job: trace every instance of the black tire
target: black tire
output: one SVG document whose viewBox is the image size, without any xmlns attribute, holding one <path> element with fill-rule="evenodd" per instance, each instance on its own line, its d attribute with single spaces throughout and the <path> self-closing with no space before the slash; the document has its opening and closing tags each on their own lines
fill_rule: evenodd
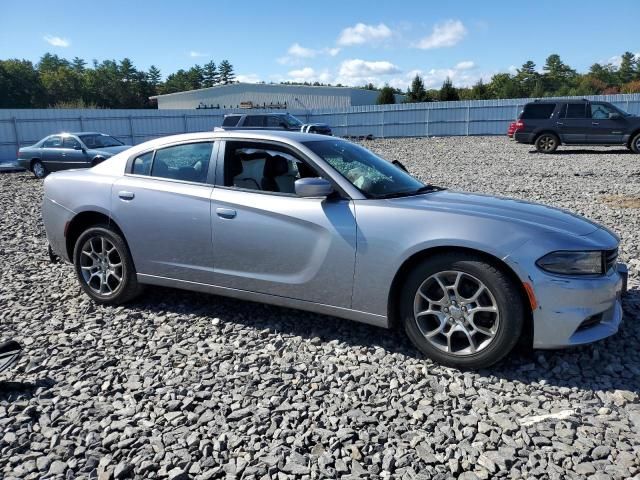
<svg viewBox="0 0 640 480">
<path fill-rule="evenodd" d="M 100 224 L 87 228 L 78 238 L 75 244 L 73 257 L 76 274 L 82 288 L 88 296 L 98 303 L 105 304 L 122 304 L 138 296 L 142 289 L 137 280 L 135 268 L 128 248 L 122 236 L 108 225 Z M 116 250 L 108 253 L 105 260 L 110 266 L 104 268 L 110 270 L 112 274 L 105 275 L 106 282 L 102 281 L 101 266 L 89 266 L 89 264 L 102 264 L 103 260 L 98 260 L 98 254 L 94 257 L 82 252 L 89 246 L 88 242 L 92 242 L 91 251 L 104 245 L 110 244 Z M 85 275 L 91 275 L 89 281 Z M 120 279 L 119 284 L 117 280 L 119 274 Z M 121 267 L 114 267 L 119 263 Z M 103 244 L 102 239 L 107 241 Z M 99 286 L 99 291 L 95 288 Z M 112 292 L 107 292 L 108 288 Z"/>
<path fill-rule="evenodd" d="M 511 279 L 502 271 L 478 256 L 457 252 L 430 258 L 417 265 L 406 278 L 400 297 L 399 311 L 406 334 L 415 346 L 428 357 L 441 364 L 461 368 L 483 368 L 494 364 L 510 353 L 522 334 L 525 312 L 521 295 Z M 424 286 L 435 275 L 455 275 L 455 272 L 462 272 L 464 280 L 457 283 L 471 282 L 471 279 L 480 280 L 488 290 L 497 309 L 497 313 L 486 313 L 487 318 L 492 315 L 493 325 L 487 327 L 487 331 L 495 327 L 495 333 L 491 336 L 474 333 L 473 339 L 476 335 L 486 344 L 474 353 L 458 354 L 444 351 L 445 346 L 438 347 L 422 333 L 418 318 L 425 319 L 415 315 L 414 308 L 424 308 L 417 305 L 418 289 Z M 449 327 L 449 331 L 454 328 L 454 318 L 448 313 L 443 315 L 452 323 L 445 322 L 434 316 L 435 322 Z M 469 314 L 463 314 L 460 309 L 464 302 L 460 302 L 456 310 L 456 315 L 466 315 L 460 322 L 466 322 Z M 476 314 L 472 314 L 474 325 L 484 321 L 482 313 L 476 320 Z M 457 338 L 470 338 L 458 332 L 451 335 Z M 479 301 L 474 306 L 471 301 L 469 309 L 482 306 Z M 441 337 L 446 338 L 445 334 L 440 332 Z M 453 312 L 453 306 L 448 311 Z M 447 297 L 445 293 L 441 298 Z"/>
<path fill-rule="evenodd" d="M 31 166 L 31 170 L 35 177 L 41 179 L 45 178 L 49 172 L 48 171 L 44 165 L 40 160 L 36 160 L 32 162 Z"/>
<path fill-rule="evenodd" d="M 637 133 L 631 140 L 629 147 L 634 153 L 639 154 L 640 154 L 640 133 Z"/>
<path fill-rule="evenodd" d="M 560 143 L 558 136 L 552 133 L 543 133 L 537 137 L 535 141 L 535 147 L 538 152 L 547 154 L 554 153 L 557 149 Z"/>
</svg>

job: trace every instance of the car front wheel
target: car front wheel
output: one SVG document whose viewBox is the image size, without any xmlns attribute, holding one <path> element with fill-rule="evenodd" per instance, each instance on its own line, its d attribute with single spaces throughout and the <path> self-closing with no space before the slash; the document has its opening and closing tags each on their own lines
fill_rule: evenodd
<svg viewBox="0 0 640 480">
<path fill-rule="evenodd" d="M 640 154 L 640 133 L 636 134 L 631 141 L 630 146 L 631 150 L 635 153 Z"/>
<path fill-rule="evenodd" d="M 555 152 L 559 145 L 559 139 L 556 135 L 549 133 L 543 133 L 536 139 L 535 144 L 536 150 L 541 153 L 551 153 Z"/>
<path fill-rule="evenodd" d="M 107 225 L 96 225 L 85 230 L 77 239 L 74 250 L 74 264 L 77 276 L 84 291 L 94 300 L 99 303 L 110 304 L 120 304 L 132 299 L 140 293 L 140 287 L 137 281 L 135 269 L 127 246 L 120 234 Z"/>
<path fill-rule="evenodd" d="M 496 363 L 510 352 L 519 339 L 523 327 L 524 309 L 521 298 L 511 279 L 500 270 L 479 257 L 462 253 L 453 253 L 431 258 L 420 264 L 407 276 L 400 300 L 400 312 L 406 333 L 415 346 L 431 359 L 444 365 L 466 368 L 482 368 Z"/>
</svg>

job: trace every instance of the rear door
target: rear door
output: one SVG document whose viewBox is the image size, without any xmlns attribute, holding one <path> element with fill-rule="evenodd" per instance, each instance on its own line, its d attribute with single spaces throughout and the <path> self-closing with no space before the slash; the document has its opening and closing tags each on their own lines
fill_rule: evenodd
<svg viewBox="0 0 640 480">
<path fill-rule="evenodd" d="M 121 228 L 128 243 L 138 273 L 193 282 L 211 283 L 213 266 L 211 235 L 211 213 L 210 198 L 212 189 L 216 143 L 209 141 L 196 142 L 192 141 L 163 147 L 140 155 L 130 161 L 125 175 L 112 186 L 112 213 L 115 221 Z"/>
<path fill-rule="evenodd" d="M 353 201 L 343 198 L 303 198 L 296 196 L 294 183 L 297 178 L 318 176 L 322 174 L 298 152 L 277 143 L 226 141 L 216 175 L 216 185 L 211 196 L 214 255 L 215 284 L 224 287 L 268 294 L 348 308 L 351 304 L 356 247 L 356 225 Z M 248 169 L 255 174 L 255 162 L 262 162 L 261 177 L 254 182 L 245 181 Z"/>
<path fill-rule="evenodd" d="M 591 128 L 591 119 L 589 118 L 588 105 L 587 101 L 578 103 L 567 103 L 562 106 L 557 121 L 558 129 L 562 142 L 566 144 L 585 144 L 587 135 Z"/>
<path fill-rule="evenodd" d="M 620 115 L 618 111 L 613 108 L 608 104 L 600 102 L 591 102 L 589 112 L 591 119 L 591 126 L 586 138 L 587 143 L 598 144 L 622 144 L 624 135 L 626 128 L 626 119 Z M 619 115 L 619 118 L 610 118 L 611 115 Z"/>
<path fill-rule="evenodd" d="M 42 150 L 42 161 L 46 169 L 51 172 L 59 170 L 62 164 L 62 152 L 63 140 L 61 135 L 52 135 L 43 143 Z"/>
</svg>

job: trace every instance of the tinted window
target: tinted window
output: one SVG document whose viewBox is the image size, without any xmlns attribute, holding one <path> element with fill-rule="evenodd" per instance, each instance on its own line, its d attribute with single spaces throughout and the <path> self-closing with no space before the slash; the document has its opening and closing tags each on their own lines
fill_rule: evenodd
<svg viewBox="0 0 640 480">
<path fill-rule="evenodd" d="M 284 118 L 285 117 L 275 116 L 277 115 L 266 116 L 267 124 L 267 126 L 270 127 L 287 128 L 287 124 Z"/>
<path fill-rule="evenodd" d="M 591 112 L 591 117 L 594 119 L 608 119 L 610 114 L 619 113 L 613 108 L 605 104 L 595 103 L 590 104 Z"/>
<path fill-rule="evenodd" d="M 244 126 L 263 127 L 265 126 L 265 116 L 261 115 L 250 115 L 245 118 Z"/>
<path fill-rule="evenodd" d="M 318 141 L 303 142 L 307 147 L 333 167 L 336 171 L 348 180 L 357 188 L 368 196 L 374 198 L 402 194 L 409 194 L 418 190 L 426 185 L 391 163 L 377 156 L 370 151 L 358 145 L 342 140 L 322 140 Z"/>
<path fill-rule="evenodd" d="M 45 141 L 43 145 L 44 148 L 62 148 L 62 137 L 60 136 L 52 136 Z"/>
<path fill-rule="evenodd" d="M 315 169 L 310 166 L 293 152 L 283 147 L 255 142 L 233 142 L 227 141 L 225 151 L 225 157 L 224 161 L 225 173 L 224 185 L 226 186 L 258 191 L 295 194 L 295 181 L 301 178 L 315 177 L 319 176 Z"/>
<path fill-rule="evenodd" d="M 552 103 L 533 103 L 525 105 L 523 112 L 521 116 L 522 119 L 547 119 L 551 117 L 555 109 L 556 104 Z"/>
<path fill-rule="evenodd" d="M 81 148 L 81 144 L 73 137 L 64 137 L 63 142 L 63 148 L 76 149 L 80 150 Z"/>
<path fill-rule="evenodd" d="M 189 144 L 179 145 L 162 149 L 156 151 L 152 166 L 151 176 L 185 181 L 205 183 L 207 179 L 209 165 L 213 143 L 211 142 L 203 142 Z"/>
<path fill-rule="evenodd" d="M 140 156 L 136 158 L 133 163 L 132 172 L 133 174 L 146 175 L 150 174 L 153 156 L 153 150 Z"/>
<path fill-rule="evenodd" d="M 587 103 L 568 103 L 564 109 L 563 107 L 563 114 L 564 112 L 563 118 L 586 118 L 586 111 Z"/>
<path fill-rule="evenodd" d="M 124 144 L 122 142 L 111 136 L 104 134 L 87 134 L 85 135 L 80 135 L 79 137 L 86 146 L 91 149 L 96 148 L 104 148 L 116 146 L 121 146 Z"/>
<path fill-rule="evenodd" d="M 240 116 L 226 116 L 223 121 L 222 126 L 233 127 L 237 125 L 240 118 Z"/>
</svg>

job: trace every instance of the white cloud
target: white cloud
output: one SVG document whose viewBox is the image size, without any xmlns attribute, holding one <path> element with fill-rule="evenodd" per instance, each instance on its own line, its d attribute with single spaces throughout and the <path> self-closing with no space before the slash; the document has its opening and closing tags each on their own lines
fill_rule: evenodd
<svg viewBox="0 0 640 480">
<path fill-rule="evenodd" d="M 256 74 L 251 73 L 253 74 L 242 74 L 236 75 L 236 80 L 241 83 L 257 83 L 261 81 L 261 78 Z"/>
<path fill-rule="evenodd" d="M 300 44 L 296 42 L 289 47 L 286 55 L 277 59 L 277 62 L 284 65 L 299 65 L 303 60 L 313 58 L 320 55 L 336 56 L 340 52 L 341 48 L 330 48 L 314 49 L 301 46 Z"/>
<path fill-rule="evenodd" d="M 314 69 L 310 67 L 305 67 L 305 68 L 294 70 L 288 72 L 288 76 L 292 78 L 296 79 L 296 81 L 308 81 L 315 77 L 316 73 Z"/>
<path fill-rule="evenodd" d="M 43 38 L 46 42 L 53 46 L 65 48 L 70 46 L 71 45 L 71 41 L 65 38 L 59 37 L 60 36 L 45 35 Z"/>
<path fill-rule="evenodd" d="M 286 78 L 277 78 L 276 81 L 283 81 L 283 80 L 295 82 L 309 82 L 332 83 L 332 78 L 327 69 L 319 72 L 310 67 L 305 67 L 303 68 L 289 71 Z"/>
<path fill-rule="evenodd" d="M 472 61 L 462 61 L 457 64 L 454 68 L 457 70 L 467 70 L 475 68 L 476 64 Z"/>
<path fill-rule="evenodd" d="M 467 29 L 460 20 L 448 20 L 446 21 L 435 25 L 431 34 L 428 36 L 420 40 L 416 45 L 417 48 L 424 49 L 430 49 L 446 47 L 452 47 L 461 41 L 467 35 Z"/>
<path fill-rule="evenodd" d="M 338 37 L 337 44 L 343 46 L 348 46 L 359 45 L 370 42 L 375 42 L 383 40 L 392 36 L 392 30 L 383 23 L 377 25 L 369 25 L 362 23 L 358 23 L 354 26 L 345 28 Z"/>
<path fill-rule="evenodd" d="M 210 56 L 210 54 L 206 53 L 204 53 L 192 50 L 192 51 L 189 52 L 189 56 L 193 58 L 206 57 Z"/>
<path fill-rule="evenodd" d="M 358 78 L 373 75 L 383 75 L 397 73 L 401 70 L 397 66 L 387 61 L 367 61 L 359 59 L 353 59 L 349 60 L 346 60 L 340 65 L 339 76 Z"/>
</svg>

